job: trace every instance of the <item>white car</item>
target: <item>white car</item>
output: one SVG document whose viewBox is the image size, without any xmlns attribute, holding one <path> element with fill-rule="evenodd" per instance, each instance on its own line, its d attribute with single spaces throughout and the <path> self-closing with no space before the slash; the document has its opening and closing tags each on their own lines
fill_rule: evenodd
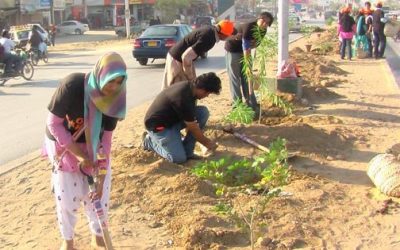
<svg viewBox="0 0 400 250">
<path fill-rule="evenodd" d="M 78 21 L 70 20 L 72 21 L 65 21 L 61 23 L 62 24 L 56 26 L 57 32 L 58 33 L 72 34 L 76 34 L 80 35 L 85 33 L 85 32 L 89 31 L 89 26 Z"/>
</svg>

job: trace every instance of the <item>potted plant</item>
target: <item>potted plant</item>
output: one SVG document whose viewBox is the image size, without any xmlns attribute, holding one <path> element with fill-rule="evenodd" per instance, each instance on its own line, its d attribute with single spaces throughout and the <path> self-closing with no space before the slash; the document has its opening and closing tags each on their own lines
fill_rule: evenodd
<svg viewBox="0 0 400 250">
<path fill-rule="evenodd" d="M 307 52 L 310 52 L 312 47 L 312 43 L 310 37 L 311 39 L 311 34 L 314 32 L 315 28 L 315 27 L 307 25 L 301 27 L 300 31 L 303 35 L 306 40 L 306 48 Z"/>
</svg>

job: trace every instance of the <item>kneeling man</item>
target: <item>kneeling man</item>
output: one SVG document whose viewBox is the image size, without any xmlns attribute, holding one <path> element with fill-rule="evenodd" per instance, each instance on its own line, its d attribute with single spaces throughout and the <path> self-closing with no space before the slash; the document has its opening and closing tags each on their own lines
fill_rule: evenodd
<svg viewBox="0 0 400 250">
<path fill-rule="evenodd" d="M 194 153 L 195 144 L 197 140 L 208 149 L 212 151 L 217 148 L 217 144 L 205 136 L 202 131 L 206 124 L 209 116 L 209 112 L 206 106 L 197 106 L 197 100 L 207 97 L 210 93 L 219 94 L 221 90 L 221 79 L 214 73 L 210 72 L 199 76 L 192 81 L 187 81 L 179 82 L 163 90 L 155 99 L 147 111 L 145 118 L 145 125 L 147 133 L 143 140 L 143 147 L 147 150 L 152 150 L 164 158 L 171 162 L 178 163 L 183 163 L 190 159 L 198 157 Z M 186 127 L 186 135 L 183 139 L 180 131 Z"/>
</svg>

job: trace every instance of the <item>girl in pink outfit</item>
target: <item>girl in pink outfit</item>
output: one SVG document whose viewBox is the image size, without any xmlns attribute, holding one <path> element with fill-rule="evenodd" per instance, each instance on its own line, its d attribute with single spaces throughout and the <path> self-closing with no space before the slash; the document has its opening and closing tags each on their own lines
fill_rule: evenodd
<svg viewBox="0 0 400 250">
<path fill-rule="evenodd" d="M 53 166 L 52 182 L 56 203 L 58 223 L 63 241 L 61 249 L 73 249 L 74 227 L 77 221 L 76 214 L 82 202 L 88 219 L 92 235 L 92 247 L 104 246 L 101 229 L 96 216 L 96 212 L 93 208 L 92 200 L 100 199 L 107 218 L 111 179 L 110 155 L 112 132 L 117 125 L 117 121 L 125 117 L 126 109 L 126 66 L 120 55 L 116 53 L 108 53 L 101 57 L 91 72 L 87 73 L 74 73 L 62 79 L 48 107 L 49 113 L 47 118 L 45 143 L 48 157 Z M 89 193 L 89 187 L 86 174 L 97 175 L 96 193 Z"/>
<path fill-rule="evenodd" d="M 351 60 L 352 56 L 352 51 L 351 46 L 353 37 L 356 31 L 356 24 L 354 19 L 350 14 L 350 9 L 346 9 L 341 16 L 340 20 L 339 21 L 338 30 L 339 40 L 341 40 L 341 47 L 340 49 L 341 59 L 344 59 L 345 55 L 346 47 L 348 47 L 348 59 Z"/>
</svg>

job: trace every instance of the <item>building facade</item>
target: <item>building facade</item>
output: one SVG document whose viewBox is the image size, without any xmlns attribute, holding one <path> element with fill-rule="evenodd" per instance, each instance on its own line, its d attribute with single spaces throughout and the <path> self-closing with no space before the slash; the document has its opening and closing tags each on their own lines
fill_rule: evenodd
<svg viewBox="0 0 400 250">
<path fill-rule="evenodd" d="M 0 27 L 29 23 L 40 23 L 46 26 L 52 22 L 58 24 L 65 20 L 78 20 L 89 24 L 93 28 L 103 28 L 109 26 L 119 26 L 124 24 L 125 0 L 0 0 Z M 154 6 L 157 0 L 129 0 L 129 5 L 131 16 L 136 20 L 140 21 L 153 19 L 155 16 L 155 11 Z M 54 19 L 52 19 L 52 13 Z"/>
</svg>

